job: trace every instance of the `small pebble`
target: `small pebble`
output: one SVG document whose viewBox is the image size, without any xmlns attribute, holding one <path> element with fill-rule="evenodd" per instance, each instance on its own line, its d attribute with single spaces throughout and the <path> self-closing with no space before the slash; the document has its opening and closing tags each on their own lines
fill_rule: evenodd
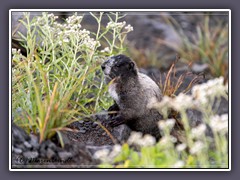
<svg viewBox="0 0 240 180">
<path fill-rule="evenodd" d="M 85 132 L 86 134 L 86 130 L 84 129 L 80 129 L 79 132 L 84 134 Z"/>
<path fill-rule="evenodd" d="M 54 157 L 55 153 L 51 148 L 48 148 L 46 154 L 47 158 L 50 159 Z"/>
<path fill-rule="evenodd" d="M 18 148 L 13 148 L 13 151 L 17 154 L 21 154 L 22 152 L 22 150 Z"/>
<path fill-rule="evenodd" d="M 98 125 L 98 123 L 97 122 L 93 122 L 92 127 L 92 128 L 96 128 Z"/>
<path fill-rule="evenodd" d="M 29 144 L 29 142 L 25 141 L 24 143 L 25 147 L 29 149 L 33 147 L 31 146 L 33 145 Z"/>
<path fill-rule="evenodd" d="M 58 154 L 61 160 L 66 161 L 64 160 L 68 160 L 67 159 L 72 157 L 72 153 L 71 152 L 67 152 L 63 151 L 65 152 L 58 152 Z"/>
</svg>

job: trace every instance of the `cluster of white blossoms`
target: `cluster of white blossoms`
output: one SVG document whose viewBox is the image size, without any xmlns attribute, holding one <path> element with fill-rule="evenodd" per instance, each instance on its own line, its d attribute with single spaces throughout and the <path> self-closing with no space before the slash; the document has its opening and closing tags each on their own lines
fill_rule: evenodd
<svg viewBox="0 0 240 180">
<path fill-rule="evenodd" d="M 13 57 L 11 58 L 16 59 L 20 59 L 22 57 L 21 50 L 20 49 L 12 48 L 12 55 Z"/>
<path fill-rule="evenodd" d="M 204 124 L 201 124 L 191 130 L 191 134 L 193 138 L 200 138 L 204 135 L 207 128 L 208 127 Z"/>
<path fill-rule="evenodd" d="M 218 132 L 222 134 L 224 134 L 228 132 L 228 114 L 225 114 L 221 115 L 220 116 L 218 115 L 212 116 L 210 119 L 210 127 L 214 130 L 212 131 Z"/>
<path fill-rule="evenodd" d="M 96 49 L 96 48 L 100 46 L 100 43 L 94 39 L 90 37 L 90 31 L 89 31 L 85 29 L 81 29 L 81 24 L 80 24 L 83 18 L 83 16 L 79 16 L 75 14 L 67 18 L 65 23 L 62 24 L 55 21 L 58 17 L 53 14 L 49 14 L 43 13 L 43 15 L 38 17 L 37 18 L 36 22 L 33 24 L 40 26 L 44 34 L 49 37 L 53 37 L 52 41 L 56 42 L 56 40 L 61 47 L 63 44 L 67 44 L 71 42 L 75 45 L 75 48 L 78 47 L 80 51 L 82 48 L 87 49 L 92 51 Z"/>
<path fill-rule="evenodd" d="M 198 107 L 204 105 L 211 102 L 210 100 L 214 100 L 215 97 L 219 97 L 224 96 L 225 98 L 227 94 L 226 94 L 228 87 L 227 85 L 224 85 L 224 81 L 223 77 L 221 77 L 214 79 L 210 80 L 204 84 L 196 85 L 192 88 L 192 94 L 188 95 L 181 93 L 177 96 L 173 98 L 167 97 L 169 96 L 164 96 L 162 100 L 158 103 L 156 99 L 151 99 L 147 107 L 151 109 L 152 108 L 154 108 L 158 110 L 163 113 L 165 110 L 165 112 L 170 108 L 172 108 L 179 112 L 183 110 L 185 110 L 189 108 Z"/>
<path fill-rule="evenodd" d="M 111 51 L 109 47 L 105 47 L 103 50 L 100 51 L 103 53 L 110 53 L 110 51 Z"/>
<path fill-rule="evenodd" d="M 166 120 L 161 120 L 158 122 L 158 126 L 160 130 L 170 130 L 174 127 L 175 123 L 175 119 L 168 119 Z"/>
<path fill-rule="evenodd" d="M 143 136 L 141 132 L 131 132 L 131 134 L 127 141 L 129 145 L 133 145 L 142 147 L 151 146 L 155 145 L 156 141 L 156 139 L 152 136 L 148 134 L 147 134 Z"/>
<path fill-rule="evenodd" d="M 117 144 L 113 146 L 112 150 L 105 148 L 101 150 L 96 151 L 93 156 L 96 159 L 98 159 L 102 161 L 102 162 L 106 162 L 111 163 L 114 159 L 117 156 L 121 153 L 122 149 L 121 145 Z"/>
<path fill-rule="evenodd" d="M 203 84 L 199 85 L 195 85 L 192 89 L 192 95 L 195 100 L 203 105 L 208 103 L 209 101 L 209 99 L 213 99 L 215 97 L 225 96 L 226 92 L 226 86 L 224 86 L 224 78 L 222 77 L 218 77 L 220 78 L 217 78 L 210 80 Z"/>
<path fill-rule="evenodd" d="M 201 153 L 205 146 L 203 142 L 199 141 L 196 141 L 191 148 L 190 151 L 191 154 L 197 154 Z"/>
<path fill-rule="evenodd" d="M 126 24 L 126 22 L 125 21 L 121 22 L 115 22 L 112 21 L 108 22 L 108 23 L 106 27 L 108 29 L 122 29 Z"/>
<path fill-rule="evenodd" d="M 119 31 L 123 29 L 124 28 L 127 32 L 126 33 L 133 31 L 133 27 L 129 24 L 126 26 L 125 27 L 126 23 L 125 21 L 121 22 L 115 22 L 111 21 L 109 22 L 108 23 L 106 27 L 108 29 L 118 30 Z"/>
<path fill-rule="evenodd" d="M 177 96 L 173 98 L 167 97 L 169 96 L 164 96 L 162 100 L 159 102 L 155 101 L 155 99 L 150 100 L 150 102 L 147 106 L 149 109 L 154 108 L 158 110 L 163 113 L 163 112 L 169 110 L 167 109 L 172 108 L 178 111 L 185 110 L 188 108 L 191 108 L 193 105 L 193 100 L 191 96 L 182 93 Z"/>
</svg>

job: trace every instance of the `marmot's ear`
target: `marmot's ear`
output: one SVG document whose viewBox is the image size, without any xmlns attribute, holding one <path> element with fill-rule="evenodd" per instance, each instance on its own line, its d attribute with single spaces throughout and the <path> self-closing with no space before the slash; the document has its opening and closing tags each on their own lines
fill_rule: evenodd
<svg viewBox="0 0 240 180">
<path fill-rule="evenodd" d="M 131 70 L 135 73 L 137 73 L 137 69 L 135 63 L 134 62 L 130 62 L 129 66 L 129 70 Z"/>
</svg>

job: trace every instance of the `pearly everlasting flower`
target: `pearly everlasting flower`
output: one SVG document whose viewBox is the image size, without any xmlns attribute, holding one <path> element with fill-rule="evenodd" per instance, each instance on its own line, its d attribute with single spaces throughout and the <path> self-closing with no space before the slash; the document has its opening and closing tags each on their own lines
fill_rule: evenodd
<svg viewBox="0 0 240 180">
<path fill-rule="evenodd" d="M 129 23 L 124 29 L 128 30 L 126 31 L 128 32 L 133 31 L 133 28 Z"/>
<path fill-rule="evenodd" d="M 158 122 L 159 129 L 165 130 L 166 129 L 170 129 L 170 130 L 174 127 L 175 123 L 175 119 L 169 119 L 167 120 L 162 120 Z"/>
<path fill-rule="evenodd" d="M 228 114 L 224 114 L 220 116 L 218 115 L 216 115 L 210 118 L 210 127 L 214 130 L 212 131 L 218 132 L 224 134 L 228 132 Z"/>
<path fill-rule="evenodd" d="M 224 82 L 224 78 L 222 77 L 221 77 L 214 79 L 210 80 L 206 83 L 199 85 L 195 85 L 192 89 L 192 95 L 193 97 L 196 101 L 196 103 L 205 104 L 207 104 L 209 101 L 209 99 L 213 99 L 214 97 L 218 97 L 222 96 L 226 94 L 226 89 L 223 82 Z"/>
<path fill-rule="evenodd" d="M 115 22 L 112 21 L 108 22 L 108 23 L 106 27 L 108 29 L 121 29 L 125 26 L 126 22 L 125 21 L 121 22 Z"/>
<path fill-rule="evenodd" d="M 190 153 L 193 154 L 197 154 L 201 152 L 202 152 L 202 151 L 204 147 L 204 146 L 203 142 L 199 141 L 198 141 L 194 143 L 190 150 Z"/>
<path fill-rule="evenodd" d="M 127 144 L 134 145 L 142 147 L 145 147 L 154 145 L 156 143 L 156 139 L 152 136 L 148 134 L 147 134 L 142 137 L 142 133 L 140 132 L 132 132 L 127 142 L 129 143 Z"/>
<path fill-rule="evenodd" d="M 109 47 L 106 47 L 102 50 L 101 51 L 102 53 L 106 53 L 104 52 L 109 53 L 111 52 L 109 51 L 111 51 Z"/>
<path fill-rule="evenodd" d="M 184 151 L 187 147 L 188 146 L 184 143 L 180 144 L 179 143 L 176 147 L 176 149 L 179 153 L 180 152 Z"/>
<path fill-rule="evenodd" d="M 109 151 L 109 149 L 104 149 L 100 150 L 94 153 L 93 157 L 96 159 L 99 159 L 104 162 L 108 159 Z"/>
<path fill-rule="evenodd" d="M 205 124 L 201 124 L 191 130 L 191 134 L 193 137 L 194 138 L 199 138 L 203 136 L 205 132 L 207 127 L 206 126 Z"/>
<path fill-rule="evenodd" d="M 117 144 L 115 145 L 114 145 L 112 150 L 109 155 L 110 160 L 111 159 L 114 159 L 116 156 L 120 154 L 122 149 L 121 145 Z"/>
<path fill-rule="evenodd" d="M 184 161 L 179 160 L 171 167 L 174 168 L 181 168 L 185 165 Z"/>
<path fill-rule="evenodd" d="M 172 104 L 171 104 L 174 109 L 178 111 L 185 110 L 192 107 L 193 105 L 193 100 L 191 96 L 181 93 L 173 99 Z"/>
<path fill-rule="evenodd" d="M 128 141 L 128 144 L 132 145 L 133 144 L 136 142 L 139 142 L 137 141 L 141 140 L 142 136 L 142 133 L 140 132 L 131 132 L 130 138 L 129 136 L 127 143 Z"/>
<path fill-rule="evenodd" d="M 176 142 L 178 140 L 173 136 L 165 136 L 161 138 L 160 143 L 161 145 L 165 146 L 169 144 L 170 142 L 171 144 Z"/>
</svg>

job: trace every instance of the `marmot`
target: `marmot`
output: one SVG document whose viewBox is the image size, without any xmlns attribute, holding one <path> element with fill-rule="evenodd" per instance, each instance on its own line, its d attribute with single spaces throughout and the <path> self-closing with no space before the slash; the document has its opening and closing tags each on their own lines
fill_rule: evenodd
<svg viewBox="0 0 240 180">
<path fill-rule="evenodd" d="M 132 130 L 141 132 L 144 134 L 150 134 L 154 136 L 159 140 L 160 134 L 159 129 L 156 123 L 163 118 L 162 117 L 157 110 L 147 108 L 147 105 L 152 98 L 156 98 L 159 102 L 162 97 L 161 91 L 157 84 L 148 76 L 139 72 L 135 62 L 128 57 L 124 55 L 118 55 L 116 56 L 112 56 L 101 65 L 103 71 L 105 76 L 106 83 L 110 83 L 108 91 L 116 103 L 108 109 L 111 111 L 118 111 L 117 115 L 112 117 L 110 121 L 109 120 L 109 125 L 113 127 L 122 124 L 127 124 Z"/>
</svg>

